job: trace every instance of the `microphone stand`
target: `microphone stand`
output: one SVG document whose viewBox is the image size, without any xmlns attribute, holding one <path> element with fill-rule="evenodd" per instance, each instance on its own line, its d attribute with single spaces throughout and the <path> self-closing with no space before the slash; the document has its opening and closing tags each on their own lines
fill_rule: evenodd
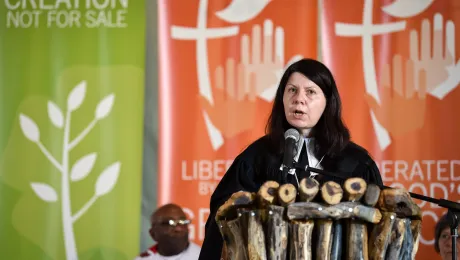
<svg viewBox="0 0 460 260">
<path fill-rule="evenodd" d="M 452 240 L 452 259 L 457 260 L 457 251 L 456 242 L 458 235 L 458 231 L 460 211 L 460 204 L 455 202 L 443 199 L 437 199 L 429 197 L 415 193 L 409 192 L 410 196 L 413 198 L 432 203 L 436 204 L 443 208 L 448 209 L 447 215 L 450 220 L 450 225 Z M 334 177 L 343 180 L 347 179 L 339 174 L 338 174 L 311 167 L 307 165 L 305 169 L 307 172 L 311 171 L 322 175 L 330 177 Z M 381 185 L 376 184 L 382 189 L 391 189 L 392 187 Z"/>
</svg>

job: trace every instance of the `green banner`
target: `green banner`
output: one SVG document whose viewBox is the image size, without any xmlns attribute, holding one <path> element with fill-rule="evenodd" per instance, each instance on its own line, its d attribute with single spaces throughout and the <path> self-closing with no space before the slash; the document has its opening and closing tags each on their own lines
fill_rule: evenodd
<svg viewBox="0 0 460 260">
<path fill-rule="evenodd" d="M 139 252 L 141 196 L 144 87 L 145 27 L 145 14 L 144 1 L 112 0 L 3 0 L 0 7 L 0 143 L 0 259 L 51 259 L 62 260 L 111 259 L 133 259 Z"/>
</svg>

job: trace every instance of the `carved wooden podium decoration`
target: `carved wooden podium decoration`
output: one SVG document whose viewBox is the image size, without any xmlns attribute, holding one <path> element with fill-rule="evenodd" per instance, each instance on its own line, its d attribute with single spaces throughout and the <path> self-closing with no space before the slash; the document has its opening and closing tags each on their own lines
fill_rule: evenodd
<svg viewBox="0 0 460 260">
<path fill-rule="evenodd" d="M 279 184 L 271 180 L 263 184 L 257 193 L 252 193 L 241 191 L 234 194 L 217 210 L 216 220 L 225 243 L 224 259 L 233 260 L 241 259 L 274 260 L 301 259 L 305 260 L 318 259 L 324 260 L 353 259 L 414 259 L 418 249 L 421 229 L 421 210 L 414 202 L 407 191 L 403 189 L 381 189 L 376 185 L 366 183 L 362 178 L 351 178 L 346 180 L 343 185 L 330 181 L 321 185 L 314 179 L 306 178 L 300 181 L 298 189 L 293 184 Z"/>
</svg>

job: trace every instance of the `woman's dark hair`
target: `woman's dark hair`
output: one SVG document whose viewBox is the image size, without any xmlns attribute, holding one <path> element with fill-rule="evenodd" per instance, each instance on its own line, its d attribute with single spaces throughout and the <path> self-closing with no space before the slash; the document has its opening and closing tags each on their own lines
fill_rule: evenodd
<svg viewBox="0 0 460 260">
<path fill-rule="evenodd" d="M 295 72 L 301 73 L 320 87 L 324 94 L 326 99 L 326 104 L 325 109 L 318 122 L 311 132 L 311 136 L 315 138 L 314 152 L 315 156 L 319 158 L 326 154 L 331 157 L 343 150 L 350 140 L 350 133 L 342 121 L 341 112 L 341 101 L 335 81 L 331 72 L 326 66 L 317 60 L 309 59 L 302 59 L 289 66 L 282 77 L 277 90 L 273 106 L 266 127 L 266 132 L 272 145 L 280 153 L 284 148 L 284 132 L 288 129 L 293 127 L 287 121 L 285 115 L 283 101 L 284 92 L 288 81 L 291 75 Z"/>
<path fill-rule="evenodd" d="M 450 228 L 452 221 L 447 214 L 446 214 L 442 216 L 436 224 L 435 229 L 435 241 L 434 245 L 436 252 L 440 253 L 439 243 L 439 239 L 442 232 L 445 228 Z"/>
</svg>

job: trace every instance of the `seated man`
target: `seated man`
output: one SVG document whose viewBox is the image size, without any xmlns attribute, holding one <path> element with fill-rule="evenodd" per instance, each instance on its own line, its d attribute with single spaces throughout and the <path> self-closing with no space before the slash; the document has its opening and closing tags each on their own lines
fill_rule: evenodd
<svg viewBox="0 0 460 260">
<path fill-rule="evenodd" d="M 188 234 L 188 225 L 191 221 L 186 219 L 186 216 L 182 209 L 178 205 L 172 204 L 166 204 L 155 211 L 151 217 L 151 227 L 149 232 L 153 240 L 156 241 L 156 245 L 155 245 L 139 255 L 135 260 L 146 260 L 175 259 L 173 260 L 185 259 L 189 260 L 198 259 L 201 247 L 189 241 Z"/>
</svg>

